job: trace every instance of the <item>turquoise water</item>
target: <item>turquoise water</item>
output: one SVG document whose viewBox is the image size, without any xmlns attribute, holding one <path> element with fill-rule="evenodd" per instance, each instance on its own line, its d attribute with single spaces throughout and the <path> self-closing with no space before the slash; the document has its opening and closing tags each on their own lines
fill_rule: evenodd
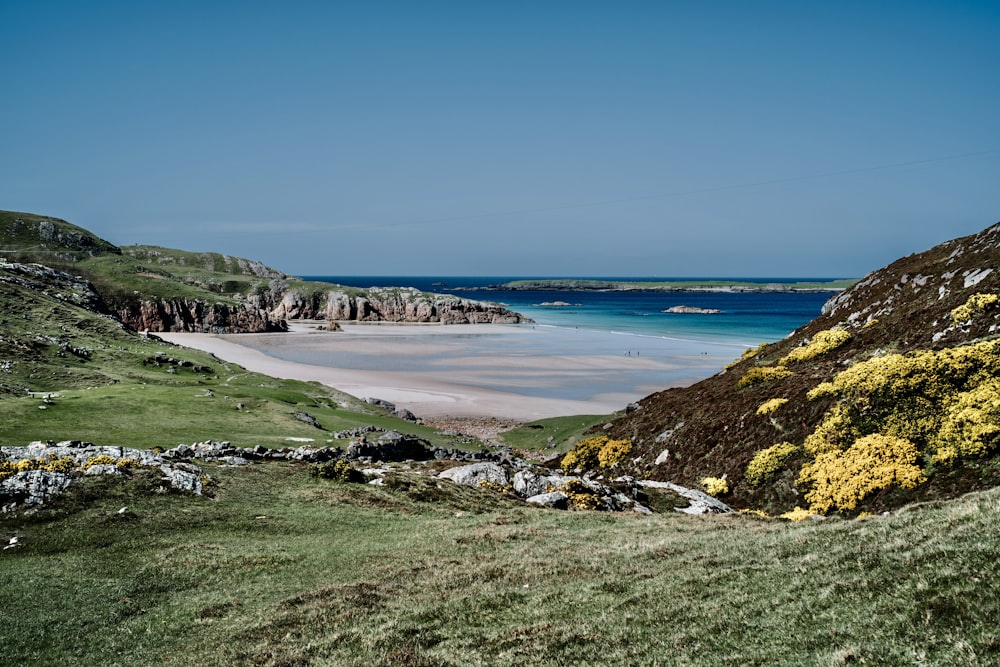
<svg viewBox="0 0 1000 667">
<path fill-rule="evenodd" d="M 601 403 L 594 413 L 609 412 L 665 387 L 689 384 L 709 376 L 740 355 L 744 347 L 780 339 L 817 316 L 830 293 L 726 293 L 722 292 L 672 293 L 484 290 L 513 278 L 399 277 L 360 277 L 324 276 L 309 278 L 351 286 L 410 286 L 425 291 L 455 294 L 467 298 L 500 302 L 534 319 L 535 324 L 517 326 L 508 331 L 444 328 L 427 337 L 403 328 L 352 326 L 349 336 L 283 335 L 241 336 L 239 342 L 279 359 L 356 372 L 373 372 L 370 379 L 385 371 L 409 378 L 412 385 L 426 383 L 483 389 L 531 398 L 554 398 Z M 662 311 L 677 305 L 718 309 L 720 314 L 669 314 Z M 558 300 L 571 304 L 557 309 L 538 305 Z"/>
<path fill-rule="evenodd" d="M 737 343 L 751 345 L 779 340 L 819 315 L 823 305 L 833 293 L 778 293 L 531 291 L 494 290 L 484 288 L 517 279 L 512 277 L 323 276 L 312 279 L 359 287 L 384 286 L 411 286 L 424 291 L 455 294 L 467 298 L 500 302 L 542 324 L 555 326 L 641 335 Z M 720 314 L 670 314 L 662 311 L 679 305 L 721 310 Z M 801 280 L 826 280 L 822 278 L 751 279 L 755 282 L 791 282 Z M 567 307 L 543 307 L 538 304 L 558 301 L 570 303 Z"/>
</svg>

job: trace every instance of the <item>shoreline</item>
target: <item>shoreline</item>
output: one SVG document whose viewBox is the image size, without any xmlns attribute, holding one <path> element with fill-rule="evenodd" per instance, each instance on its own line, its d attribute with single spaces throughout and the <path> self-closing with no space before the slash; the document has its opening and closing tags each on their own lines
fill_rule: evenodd
<svg viewBox="0 0 1000 667">
<path fill-rule="evenodd" d="M 595 392 L 584 400 L 517 393 L 517 382 L 536 377 L 539 387 L 559 381 L 570 382 L 582 374 L 595 377 L 625 371 L 646 375 L 672 372 L 684 374 L 687 369 L 683 364 L 668 365 L 651 357 L 623 357 L 600 353 L 569 356 L 554 350 L 534 355 L 513 355 L 475 349 L 472 353 L 464 348 L 454 351 L 446 345 L 459 341 L 464 345 L 477 335 L 517 337 L 517 342 L 532 342 L 553 334 L 551 328 L 498 324 L 447 325 L 381 324 L 375 326 L 341 323 L 342 331 L 328 332 L 323 321 L 289 321 L 289 332 L 276 334 L 155 333 L 166 341 L 212 353 L 218 358 L 273 377 L 318 382 L 361 399 L 378 398 L 408 409 L 419 418 L 476 418 L 493 417 L 526 422 L 544 418 L 581 414 L 610 414 L 651 393 L 674 386 L 683 386 L 702 379 L 707 374 L 695 370 L 687 376 L 634 387 L 629 391 Z M 276 342 L 286 351 L 325 346 L 350 359 L 395 354 L 402 361 L 419 362 L 436 355 L 447 359 L 453 367 L 436 371 L 433 365 L 418 369 L 373 370 L 341 367 L 278 358 L 258 348 L 262 344 Z M 701 368 L 714 365 L 710 360 L 735 357 L 732 345 L 723 347 L 723 356 L 698 358 Z M 687 346 L 698 344 L 693 341 L 684 341 Z M 709 342 L 700 347 L 714 347 Z"/>
</svg>

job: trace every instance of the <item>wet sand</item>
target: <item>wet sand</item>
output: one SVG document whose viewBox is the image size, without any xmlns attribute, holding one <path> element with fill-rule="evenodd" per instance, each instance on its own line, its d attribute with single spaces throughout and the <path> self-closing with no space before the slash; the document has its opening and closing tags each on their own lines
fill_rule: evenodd
<svg viewBox="0 0 1000 667">
<path fill-rule="evenodd" d="M 578 343 L 572 331 L 557 331 L 518 325 L 345 325 L 342 332 L 319 331 L 320 322 L 293 322 L 289 333 L 229 335 L 158 333 L 165 340 L 215 354 L 219 358 L 274 377 L 320 382 L 357 397 L 385 399 L 421 417 L 495 417 L 525 421 L 572 414 L 609 414 L 646 395 L 670 386 L 685 385 L 712 374 L 741 352 L 738 346 L 679 341 L 667 349 L 678 351 L 675 356 L 621 352 L 609 353 L 605 339 L 594 339 L 603 345 L 589 351 L 590 339 Z M 571 354 L 562 348 L 577 343 Z M 631 340 L 626 344 L 638 347 L 640 341 Z M 645 340 L 646 345 L 666 343 Z M 614 384 L 601 379 L 615 377 Z"/>
</svg>

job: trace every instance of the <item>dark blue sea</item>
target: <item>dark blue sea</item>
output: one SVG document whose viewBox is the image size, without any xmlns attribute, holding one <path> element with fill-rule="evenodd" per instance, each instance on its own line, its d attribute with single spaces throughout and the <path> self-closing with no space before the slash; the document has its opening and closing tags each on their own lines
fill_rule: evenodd
<svg viewBox="0 0 1000 667">
<path fill-rule="evenodd" d="M 522 277 L 484 277 L 344 276 L 304 276 L 304 278 L 363 288 L 375 286 L 409 286 L 423 291 L 452 294 L 471 299 L 499 302 L 543 325 L 648 336 L 735 343 L 750 345 L 779 340 L 819 315 L 823 305 L 834 293 L 830 292 L 758 293 L 700 292 L 519 291 L 487 289 Z M 678 305 L 721 310 L 720 314 L 671 314 L 662 311 Z M 832 280 L 828 278 L 724 278 L 758 283 Z M 597 280 L 683 280 L 679 278 L 614 278 L 598 277 Z M 538 304 L 565 301 L 571 306 L 547 307 Z"/>
</svg>

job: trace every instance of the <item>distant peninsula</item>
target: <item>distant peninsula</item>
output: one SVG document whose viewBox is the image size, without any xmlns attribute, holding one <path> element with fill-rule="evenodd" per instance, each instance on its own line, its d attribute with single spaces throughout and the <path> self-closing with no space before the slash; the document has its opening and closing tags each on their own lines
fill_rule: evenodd
<svg viewBox="0 0 1000 667">
<path fill-rule="evenodd" d="M 854 285 L 858 281 L 853 279 L 822 281 L 772 282 L 761 282 L 734 280 L 701 280 L 697 279 L 660 281 L 573 279 L 546 279 L 516 280 L 490 286 L 486 289 L 529 291 L 628 291 L 651 292 L 839 292 Z"/>
</svg>

